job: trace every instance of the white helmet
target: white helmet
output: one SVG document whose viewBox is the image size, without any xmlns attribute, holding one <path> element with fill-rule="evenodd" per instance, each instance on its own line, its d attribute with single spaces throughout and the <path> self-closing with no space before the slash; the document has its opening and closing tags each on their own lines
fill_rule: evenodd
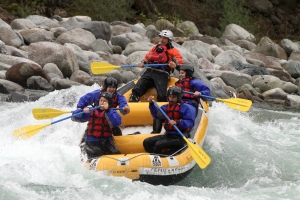
<svg viewBox="0 0 300 200">
<path fill-rule="evenodd" d="M 169 40 L 173 40 L 173 36 L 174 37 L 172 32 L 169 30 L 162 30 L 159 35 L 159 36 L 163 36 L 168 38 Z"/>
</svg>

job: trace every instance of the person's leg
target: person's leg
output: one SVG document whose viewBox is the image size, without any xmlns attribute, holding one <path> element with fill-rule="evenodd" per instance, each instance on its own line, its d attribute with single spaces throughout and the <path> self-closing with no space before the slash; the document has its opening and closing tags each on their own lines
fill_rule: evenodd
<svg viewBox="0 0 300 200">
<path fill-rule="evenodd" d="M 168 74 L 163 72 L 159 72 L 155 71 L 154 74 L 155 74 L 154 77 L 153 82 L 154 80 L 155 87 L 157 91 L 157 101 L 160 102 L 167 101 L 167 92 L 168 78 Z M 164 120 L 157 119 L 153 119 L 153 131 L 150 133 L 160 133 L 162 129 L 162 125 L 164 121 Z"/>
<path fill-rule="evenodd" d="M 122 129 L 121 131 L 120 127 L 113 127 L 112 130 L 112 134 L 115 136 L 122 136 Z"/>
<path fill-rule="evenodd" d="M 82 149 L 86 152 L 88 159 L 92 159 L 100 156 L 104 154 L 104 152 L 102 148 L 100 147 L 102 146 L 100 142 L 86 142 L 86 144 L 82 147 L 85 149 Z"/>
<path fill-rule="evenodd" d="M 164 120 L 158 119 L 153 119 L 153 131 L 150 133 L 160 133 L 162 129 L 162 125 Z"/>
<path fill-rule="evenodd" d="M 150 153 L 154 153 L 154 148 L 152 147 L 154 147 L 156 142 L 162 139 L 163 139 L 163 135 L 158 135 L 156 136 L 155 136 L 147 138 L 143 141 L 143 145 L 146 152 Z"/>
<path fill-rule="evenodd" d="M 138 102 L 140 97 L 144 95 L 146 93 L 148 89 L 154 86 L 154 84 L 152 78 L 152 72 L 149 70 L 147 70 L 139 79 L 138 81 L 132 90 L 132 94 L 131 94 L 129 102 Z"/>
<path fill-rule="evenodd" d="M 106 140 L 102 143 L 103 147 L 104 152 L 105 151 L 104 153 L 107 154 L 118 154 L 122 153 L 120 151 L 115 145 L 113 140 Z"/>
<path fill-rule="evenodd" d="M 177 135 L 166 135 L 164 139 L 156 142 L 154 147 L 157 151 L 161 152 L 164 149 L 168 149 L 169 153 L 168 154 L 171 152 L 175 152 L 181 148 L 184 147 L 185 143 L 184 139 L 181 136 Z"/>
<path fill-rule="evenodd" d="M 163 72 L 155 71 L 153 77 L 154 85 L 157 91 L 157 101 L 160 102 L 166 102 L 167 100 L 167 90 L 169 78 L 169 75 L 167 73 Z"/>
</svg>

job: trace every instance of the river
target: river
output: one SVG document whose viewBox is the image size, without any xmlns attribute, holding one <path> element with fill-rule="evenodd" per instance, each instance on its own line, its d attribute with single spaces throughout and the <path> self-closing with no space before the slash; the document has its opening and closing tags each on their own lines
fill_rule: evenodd
<svg viewBox="0 0 300 200">
<path fill-rule="evenodd" d="M 124 178 L 108 177 L 101 173 L 86 170 L 80 162 L 80 150 L 78 145 L 86 124 L 73 122 L 69 119 L 46 127 L 33 136 L 25 140 L 17 140 L 11 136 L 15 130 L 30 125 L 49 124 L 50 120 L 35 120 L 31 114 L 32 108 L 53 108 L 61 110 L 74 110 L 78 99 L 84 94 L 98 88 L 96 84 L 91 87 L 85 86 L 79 86 L 53 92 L 35 102 L 13 103 L 1 102 L 0 129 L 0 199 L 9 200 L 31 199 L 35 200 L 82 199 L 131 200 L 135 199 L 152 200 L 156 199 L 171 200 L 181 199 L 198 200 L 278 200 L 299 199 L 300 193 L 300 162 L 299 158 L 300 146 L 300 113 L 285 111 L 275 111 L 252 107 L 248 112 L 241 112 L 230 108 L 223 103 L 213 102 L 210 108 L 208 132 L 203 147 L 213 161 L 204 171 L 197 166 L 186 179 L 176 185 L 168 186 L 155 186 Z M 69 115 L 65 114 L 52 120 L 58 120 Z M 151 131 L 151 127 L 142 127 L 142 130 Z"/>
</svg>

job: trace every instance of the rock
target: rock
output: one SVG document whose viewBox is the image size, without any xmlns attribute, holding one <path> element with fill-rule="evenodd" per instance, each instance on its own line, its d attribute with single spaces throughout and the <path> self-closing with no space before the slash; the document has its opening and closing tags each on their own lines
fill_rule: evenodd
<svg viewBox="0 0 300 200">
<path fill-rule="evenodd" d="M 44 70 L 39 66 L 31 63 L 27 63 L 23 62 L 24 63 L 21 63 L 14 65 L 7 70 L 6 77 L 7 80 L 17 83 L 23 86 L 26 86 L 27 79 L 31 77 L 32 76 L 40 76 L 44 78 L 45 78 L 49 83 L 51 79 L 50 78 Z"/>
</svg>

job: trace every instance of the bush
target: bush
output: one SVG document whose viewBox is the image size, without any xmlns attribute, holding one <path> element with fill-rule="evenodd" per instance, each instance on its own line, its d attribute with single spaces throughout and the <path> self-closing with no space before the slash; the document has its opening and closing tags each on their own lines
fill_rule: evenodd
<svg viewBox="0 0 300 200">
<path fill-rule="evenodd" d="M 251 25 L 249 22 L 249 14 L 247 10 L 242 7 L 245 5 L 245 1 L 243 0 L 223 0 L 221 4 L 222 5 L 222 9 L 221 13 L 222 13 L 220 20 L 220 25 L 222 33 L 223 32 L 228 24 L 236 24 L 242 27 L 248 31 Z"/>
<path fill-rule="evenodd" d="M 133 1 L 127 0 L 113 0 L 115 1 L 107 0 L 74 0 L 71 6 L 67 9 L 66 9 L 68 13 L 70 12 L 74 15 L 85 15 L 89 16 L 95 21 L 105 21 L 109 22 L 116 21 L 125 21 L 130 18 L 132 18 L 135 14 L 133 10 L 131 8 L 132 3 L 133 5 Z"/>
</svg>

